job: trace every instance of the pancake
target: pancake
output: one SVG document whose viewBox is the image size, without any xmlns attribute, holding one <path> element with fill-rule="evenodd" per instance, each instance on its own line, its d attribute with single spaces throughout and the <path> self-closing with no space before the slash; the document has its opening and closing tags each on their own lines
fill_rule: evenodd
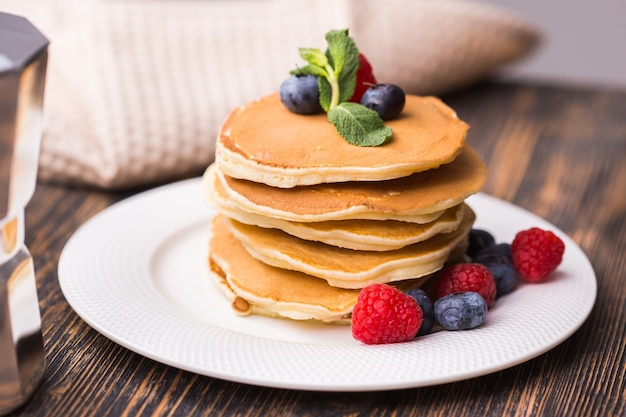
<svg viewBox="0 0 626 417">
<path fill-rule="evenodd" d="M 467 235 L 473 224 L 475 216 L 471 209 L 465 205 L 462 224 L 453 232 L 439 234 L 429 240 L 417 243 L 393 251 L 358 251 L 336 247 L 317 242 L 303 240 L 276 229 L 270 229 L 244 224 L 231 219 L 227 220 L 231 232 L 243 245 L 250 255 L 266 264 L 280 268 L 298 271 L 326 280 L 331 286 L 353 289 L 362 288 L 373 283 L 387 283 L 425 276 L 433 273 L 442 268 L 455 247 L 461 245 L 464 249 L 467 242 Z"/>
<path fill-rule="evenodd" d="M 216 145 L 216 162 L 222 172 L 231 177 L 263 183 L 275 187 L 288 188 L 301 185 L 354 181 L 378 181 L 404 177 L 420 171 L 429 170 L 450 162 L 460 153 L 465 141 L 468 125 L 457 117 L 454 111 L 437 98 L 407 95 L 404 110 L 398 118 L 385 122 L 394 131 L 391 140 L 380 147 L 362 147 L 351 145 L 339 135 L 324 113 L 303 116 L 290 112 L 281 102 L 278 94 L 273 94 L 233 110 L 221 128 Z"/>
<path fill-rule="evenodd" d="M 331 220 L 362 219 L 381 220 L 396 220 L 423 223 L 431 222 L 436 219 L 447 209 L 460 204 L 469 196 L 479 191 L 486 179 L 487 170 L 480 156 L 472 149 L 466 145 L 454 161 L 434 169 L 393 180 L 374 182 L 354 182 L 312 185 L 286 189 L 273 187 L 247 180 L 236 179 L 226 175 L 218 169 L 207 169 L 205 187 L 210 186 L 212 174 L 219 179 L 228 197 L 240 210 L 268 217 L 297 222 L 317 222 Z"/>
<path fill-rule="evenodd" d="M 241 210 L 229 200 L 220 182 L 213 180 L 213 187 L 207 187 L 207 202 L 219 212 L 242 223 L 268 228 L 277 228 L 291 235 L 307 240 L 319 241 L 331 245 L 354 250 L 381 251 L 398 249 L 402 247 L 428 239 L 439 233 L 446 233 L 455 230 L 461 222 L 463 211 L 462 204 L 446 210 L 440 217 L 429 223 L 424 224 L 392 220 L 385 221 L 369 220 L 342 220 L 315 222 L 295 222 L 263 216 Z"/>
<path fill-rule="evenodd" d="M 216 216 L 212 222 L 212 233 L 209 256 L 210 274 L 224 294 L 232 301 L 233 310 L 239 315 L 257 314 L 273 317 L 282 317 L 298 320 L 315 320 L 335 324 L 350 324 L 350 316 L 360 290 L 332 287 L 323 280 L 298 272 L 269 266 L 251 257 L 238 240 L 231 234 L 223 216 Z M 424 277 L 420 279 L 405 281 L 397 285 L 401 290 L 419 286 L 430 277 Z"/>
</svg>

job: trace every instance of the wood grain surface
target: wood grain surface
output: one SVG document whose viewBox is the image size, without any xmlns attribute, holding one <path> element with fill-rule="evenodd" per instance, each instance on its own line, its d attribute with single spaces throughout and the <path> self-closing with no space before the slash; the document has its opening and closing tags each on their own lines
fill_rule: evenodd
<svg viewBox="0 0 626 417">
<path fill-rule="evenodd" d="M 87 326 L 66 303 L 57 281 L 57 265 L 60 252 L 74 231 L 86 220 L 108 206 L 140 190 L 114 194 L 93 190 L 71 189 L 51 184 L 39 184 L 27 211 L 26 239 L 35 261 L 48 365 L 43 382 L 30 401 L 12 416 L 146 416 L 150 415 L 265 416 L 626 416 L 626 92 L 536 85 L 489 83 L 444 98 L 471 127 L 468 140 L 488 163 L 489 177 L 483 191 L 535 212 L 560 228 L 583 248 L 595 268 L 598 284 L 597 302 L 588 320 L 570 338 L 547 353 L 518 366 L 475 379 L 433 387 L 369 393 L 326 393 L 256 387 L 196 375 L 152 361 L 117 345 Z"/>
</svg>

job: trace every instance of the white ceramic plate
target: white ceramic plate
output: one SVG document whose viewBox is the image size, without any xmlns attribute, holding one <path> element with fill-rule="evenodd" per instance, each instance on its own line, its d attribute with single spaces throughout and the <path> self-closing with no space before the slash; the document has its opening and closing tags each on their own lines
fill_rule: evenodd
<svg viewBox="0 0 626 417">
<path fill-rule="evenodd" d="M 477 214 L 476 226 L 490 230 L 499 241 L 511 241 L 517 231 L 533 226 L 551 229 L 564 240 L 566 247 L 563 263 L 547 283 L 522 284 L 512 293 L 498 299 L 482 326 L 470 331 L 441 331 L 408 343 L 372 346 L 363 345 L 352 338 L 349 326 L 332 326 L 253 316 L 239 317 L 233 314 L 226 299 L 209 280 L 206 262 L 209 234 L 209 220 L 215 213 L 203 203 L 200 179 L 193 179 L 161 187 L 133 196 L 106 209 L 85 223 L 69 240 L 60 257 L 58 275 L 61 288 L 69 304 L 90 326 L 120 345 L 159 362 L 200 374 L 232 381 L 272 387 L 332 391 L 362 391 L 395 389 L 440 384 L 471 378 L 504 369 L 534 358 L 561 343 L 580 327 L 592 309 L 596 295 L 595 274 L 586 256 L 574 242 L 548 222 L 513 205 L 483 194 L 471 197 L 468 201 Z"/>
</svg>

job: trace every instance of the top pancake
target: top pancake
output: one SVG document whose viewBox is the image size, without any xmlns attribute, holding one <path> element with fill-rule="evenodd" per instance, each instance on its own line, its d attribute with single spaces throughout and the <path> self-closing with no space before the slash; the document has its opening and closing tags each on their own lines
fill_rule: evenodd
<svg viewBox="0 0 626 417">
<path fill-rule="evenodd" d="M 353 181 L 376 181 L 399 178 L 451 162 L 460 153 L 465 141 L 468 125 L 456 117 L 456 113 L 437 98 L 407 95 L 404 111 L 398 118 L 385 122 L 394 131 L 391 140 L 382 146 L 372 147 L 361 147 L 350 144 L 339 135 L 324 113 L 313 115 L 300 115 L 290 112 L 281 102 L 278 94 L 273 94 L 233 110 L 223 125 L 216 146 L 216 163 L 222 172 L 231 177 L 263 183 L 275 187 L 288 188 L 300 185 Z"/>
</svg>

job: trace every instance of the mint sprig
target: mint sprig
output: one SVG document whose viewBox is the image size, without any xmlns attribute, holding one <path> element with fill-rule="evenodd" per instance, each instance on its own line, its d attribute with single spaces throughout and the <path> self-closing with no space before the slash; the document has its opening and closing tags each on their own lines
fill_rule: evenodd
<svg viewBox="0 0 626 417">
<path fill-rule="evenodd" d="M 325 36 L 328 46 L 325 53 L 315 48 L 299 48 L 300 56 L 309 63 L 304 67 L 291 71 L 292 74 L 309 74 L 317 76 L 321 107 L 328 113 L 328 119 L 335 127 L 340 135 L 351 144 L 359 146 L 377 146 L 386 142 L 392 135 L 391 128 L 385 126 L 378 113 L 359 104 L 349 102 L 354 92 L 356 84 L 356 76 L 359 66 L 359 52 L 353 40 L 346 29 L 329 31 Z"/>
<path fill-rule="evenodd" d="M 335 126 L 339 134 L 351 144 L 359 146 L 378 146 L 384 143 L 392 134 L 391 128 L 385 125 L 377 112 L 357 103 L 344 102 L 331 109 L 328 113 L 328 118 Z"/>
</svg>

